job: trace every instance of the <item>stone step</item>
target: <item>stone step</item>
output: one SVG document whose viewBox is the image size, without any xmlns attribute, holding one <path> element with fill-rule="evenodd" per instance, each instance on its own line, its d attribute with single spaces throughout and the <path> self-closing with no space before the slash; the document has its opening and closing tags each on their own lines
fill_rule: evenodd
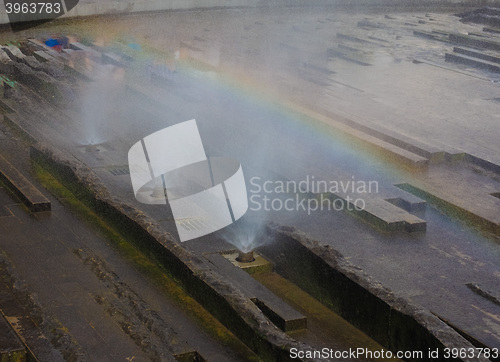
<svg viewBox="0 0 500 362">
<path fill-rule="evenodd" d="M 468 35 L 453 33 L 449 34 L 449 41 L 452 42 L 463 45 L 475 47 L 476 48 L 493 50 L 500 51 L 500 42 L 492 39 L 487 39 L 483 37 L 480 37 L 472 35 Z"/>
<path fill-rule="evenodd" d="M 500 72 L 500 64 L 496 64 L 485 60 L 481 60 L 475 57 L 470 56 L 466 55 L 451 53 L 445 53 L 445 61 L 455 63 L 462 64 L 476 68 L 486 70 L 497 73 Z"/>
<path fill-rule="evenodd" d="M 359 65 L 366 66 L 370 66 L 373 65 L 361 59 L 360 58 L 360 54 L 355 52 L 350 51 L 346 49 L 341 49 L 329 48 L 327 51 L 327 56 L 330 57 L 334 57 L 348 61 Z"/>
<path fill-rule="evenodd" d="M 41 192 L 8 161 L 0 155 L 0 179 L 32 212 L 51 211 L 51 203 Z"/>
<path fill-rule="evenodd" d="M 398 187 L 415 195 L 437 206 L 447 212 L 457 217 L 474 223 L 477 228 L 483 229 L 496 235 L 500 235 L 500 204 L 500 200 L 481 189 L 473 188 L 467 184 L 453 183 L 453 181 L 447 182 L 444 187 L 442 183 L 442 176 L 435 180 L 428 180 L 424 186 L 415 186 L 408 183 L 397 185 Z"/>
<path fill-rule="evenodd" d="M 500 34 L 500 29 L 493 28 L 487 27 L 483 27 L 483 32 L 487 32 L 491 33 Z"/>
<path fill-rule="evenodd" d="M 397 206 L 379 197 L 361 197 L 364 201 L 364 205 L 352 203 L 348 200 L 355 200 L 359 198 L 357 195 L 350 195 L 342 193 L 338 193 L 333 196 L 343 200 L 344 204 L 350 204 L 348 210 L 368 223 L 376 228 L 386 232 L 417 232 L 426 231 L 426 221 L 421 219 Z M 357 209 L 356 207 L 362 208 Z"/>
<path fill-rule="evenodd" d="M 384 200 L 411 213 L 414 212 L 421 212 L 425 211 L 427 205 L 426 201 L 410 193 L 396 187 L 391 188 L 390 195 L 386 198 Z"/>
<path fill-rule="evenodd" d="M 442 41 L 447 41 L 448 39 L 444 36 L 442 34 L 431 32 L 419 30 L 414 30 L 413 33 L 415 36 L 426 39 Z"/>
<path fill-rule="evenodd" d="M 374 41 L 366 39 L 362 37 L 349 34 L 340 33 L 336 33 L 338 34 L 336 35 L 338 39 L 344 40 L 356 43 L 360 43 L 368 45 L 372 45 L 376 47 L 378 47 L 383 46 L 378 43 Z"/>
<path fill-rule="evenodd" d="M 483 53 L 478 51 L 474 49 L 470 49 L 458 47 L 454 47 L 453 50 L 454 53 L 462 54 L 473 58 L 476 58 L 490 62 L 500 64 L 500 57 L 495 56 Z"/>
</svg>

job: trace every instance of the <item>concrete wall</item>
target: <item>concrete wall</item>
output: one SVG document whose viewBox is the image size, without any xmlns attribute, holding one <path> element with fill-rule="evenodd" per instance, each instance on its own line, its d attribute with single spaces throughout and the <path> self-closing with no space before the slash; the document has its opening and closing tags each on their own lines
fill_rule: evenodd
<svg viewBox="0 0 500 362">
<path fill-rule="evenodd" d="M 455 348 L 467 350 L 475 347 L 461 335 L 428 311 L 404 299 L 398 297 L 360 269 L 349 262 L 337 250 L 310 239 L 293 228 L 269 224 L 267 232 L 271 242 L 259 247 L 259 251 L 274 263 L 275 271 L 294 283 L 386 348 L 395 351 L 421 351 L 425 353 L 430 350 L 440 349 L 439 357 L 435 361 L 447 362 L 451 360 L 444 358 L 444 348 Z M 452 359 L 456 361 L 478 362 L 479 359 L 465 358 Z M 406 361 L 420 361 L 429 359 L 425 356 L 422 358 L 407 358 Z M 483 358 L 483 362 L 488 360 Z"/>
<path fill-rule="evenodd" d="M 333 5 L 345 7 L 374 6 L 394 6 L 422 8 L 428 8 L 432 6 L 462 5 L 467 6 L 500 6 L 500 0 L 113 0 L 99 0 L 95 1 L 89 0 L 80 0 L 78 5 L 62 17 L 70 17 L 109 14 L 155 11 L 170 10 L 179 10 L 211 8 L 251 7 L 264 6 L 318 6 Z M 3 0 L 0 5 L 0 24 L 8 24 L 9 20 L 4 5 Z"/>
</svg>

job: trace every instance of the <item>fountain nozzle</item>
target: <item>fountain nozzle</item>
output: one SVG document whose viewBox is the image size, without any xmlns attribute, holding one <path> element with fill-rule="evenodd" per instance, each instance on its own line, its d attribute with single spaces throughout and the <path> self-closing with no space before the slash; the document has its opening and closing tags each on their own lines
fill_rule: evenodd
<svg viewBox="0 0 500 362">
<path fill-rule="evenodd" d="M 247 252 L 241 252 L 241 250 L 238 254 L 238 257 L 235 259 L 239 262 L 244 263 L 249 263 L 255 261 L 254 255 L 253 251 Z"/>
</svg>

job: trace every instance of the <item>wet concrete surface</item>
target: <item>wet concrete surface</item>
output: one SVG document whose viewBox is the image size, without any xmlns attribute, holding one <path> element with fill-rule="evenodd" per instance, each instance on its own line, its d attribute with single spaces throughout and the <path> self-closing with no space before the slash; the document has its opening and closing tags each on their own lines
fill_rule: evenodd
<svg viewBox="0 0 500 362">
<path fill-rule="evenodd" d="M 414 37 L 413 27 L 427 28 L 426 22 L 451 31 L 478 31 L 478 25 L 461 24 L 449 14 L 435 13 L 431 17 L 421 13 L 355 14 L 347 16 L 313 9 L 303 12 L 281 9 L 274 12 L 235 10 L 135 16 L 127 18 L 127 25 L 137 24 L 127 41 L 137 41 L 162 52 L 156 59 L 170 63 L 174 52 L 180 50 L 182 59 L 196 62 L 195 67 L 183 67 L 179 60 L 177 73 L 167 80 L 150 83 L 142 67 L 124 71 L 110 67 L 104 69 L 106 76 L 102 82 L 79 82 L 74 89 L 77 101 L 55 110 L 43 102 L 32 104 L 28 101 L 16 109 L 30 132 L 71 153 L 94 170 L 114 194 L 140 207 L 175 235 L 175 227 L 167 210 L 135 203 L 127 174 L 115 176 L 109 170 L 126 166 L 128 147 L 153 131 L 196 117 L 208 155 L 232 155 L 243 164 L 248 186 L 253 176 L 265 180 L 304 180 L 308 175 L 320 180 L 376 180 L 380 186 L 375 198 L 388 198 L 401 193 L 393 184 L 418 180 L 424 184 L 429 180 L 438 184 L 437 189 L 454 189 L 456 202 L 471 187 L 486 195 L 500 189 L 498 176 L 483 170 L 476 172 L 466 164 L 431 165 L 429 170 L 412 175 L 335 135 L 320 133 L 309 118 L 272 104 L 278 99 L 298 103 L 320 113 L 333 112 L 394 136 L 452 154 L 468 153 L 499 165 L 497 116 L 499 103 L 491 101 L 498 87 L 497 75 L 468 68 L 446 66 L 441 58 L 447 45 Z M 314 238 L 339 250 L 352 262 L 401 295 L 424 306 L 491 347 L 500 347 L 499 307 L 471 291 L 465 283 L 480 283 L 494 289 L 500 277 L 498 236 L 478 233 L 474 225 L 463 224 L 432 206 L 417 215 L 428 223 L 426 233 L 383 233 L 347 213 L 334 211 L 249 213 L 249 217 L 296 226 Z M 115 37 L 128 35 L 123 19 L 114 18 L 100 29 L 89 29 L 91 23 L 55 24 L 53 28 L 32 30 L 20 36 L 40 36 L 50 30 L 90 37 L 99 45 L 111 44 Z M 364 51 L 361 57 L 371 66 L 326 56 L 328 48 L 340 45 Z M 184 244 L 197 253 L 230 249 L 231 245 L 205 238 Z M 358 27 L 357 22 L 366 18 L 385 25 L 368 29 Z M 496 215 L 500 209 L 498 201 L 491 195 L 489 215 Z M 99 148 L 90 153 L 84 145 L 90 141 L 100 144 Z M 295 195 L 270 195 L 279 199 Z M 429 63 L 412 63 L 417 58 Z M 155 33 L 170 34 L 156 38 Z"/>
<path fill-rule="evenodd" d="M 51 200 L 53 207 L 49 215 L 32 214 L 2 188 L 0 194 L 3 213 L 0 219 L 1 248 L 9 267 L 1 270 L 13 280 L 11 288 L 23 286 L 15 295 L 15 299 L 21 300 L 24 310 L 8 308 L 4 303 L 1 308 L 12 318 L 27 318 L 41 321 L 39 335 L 27 340 L 30 347 L 37 357 L 44 361 L 69 360 L 87 361 L 150 360 L 176 360 L 173 356 L 180 356 L 195 351 L 208 360 L 226 361 L 245 360 L 253 354 L 243 347 L 244 352 L 235 351 L 203 330 L 193 318 L 192 311 L 187 311 L 177 304 L 168 293 L 123 255 L 107 237 L 76 216 L 55 197 L 44 191 Z M 18 166 L 40 190 L 45 190 L 29 174 L 30 167 L 26 152 L 16 144 L 15 139 L 7 130 L 9 136 L 0 141 L 2 153 Z M 37 329 L 29 324 L 20 328 L 20 334 L 26 336 L 34 333 Z M 41 337 L 44 341 L 49 340 L 48 345 L 35 340 Z"/>
</svg>

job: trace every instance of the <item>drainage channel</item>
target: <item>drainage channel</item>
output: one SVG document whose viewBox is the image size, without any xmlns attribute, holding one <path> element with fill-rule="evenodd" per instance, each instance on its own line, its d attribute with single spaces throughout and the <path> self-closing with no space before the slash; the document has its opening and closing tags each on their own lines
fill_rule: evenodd
<svg viewBox="0 0 500 362">
<path fill-rule="evenodd" d="M 370 353 L 374 354 L 386 349 L 364 333 L 345 320 L 288 280 L 276 273 L 271 271 L 266 271 L 253 274 L 254 278 L 265 286 L 291 306 L 307 317 L 307 328 L 305 329 L 290 332 L 289 335 L 300 341 L 316 347 L 323 352 L 325 357 L 335 357 L 335 352 L 339 357 L 342 352 L 344 356 L 349 356 L 346 352 L 361 349 L 365 351 L 354 359 L 351 358 L 343 359 L 347 361 L 371 361 Z M 400 359 L 394 358 L 386 358 L 385 361 L 401 361 Z"/>
<path fill-rule="evenodd" d="M 289 349 L 289 358 L 314 358 L 334 360 L 339 359 L 347 361 L 370 361 L 377 354 L 387 350 L 378 343 L 290 281 L 273 271 L 273 264 L 256 250 L 245 253 L 234 250 L 230 250 L 220 253 L 208 253 L 204 255 L 222 274 L 238 286 L 276 326 L 298 341 L 313 346 L 313 350 L 316 355 L 312 356 L 307 352 L 296 349 Z M 400 361 L 396 358 L 383 358 L 388 361 Z M 357 356 L 351 359 L 355 350 Z"/>
</svg>

